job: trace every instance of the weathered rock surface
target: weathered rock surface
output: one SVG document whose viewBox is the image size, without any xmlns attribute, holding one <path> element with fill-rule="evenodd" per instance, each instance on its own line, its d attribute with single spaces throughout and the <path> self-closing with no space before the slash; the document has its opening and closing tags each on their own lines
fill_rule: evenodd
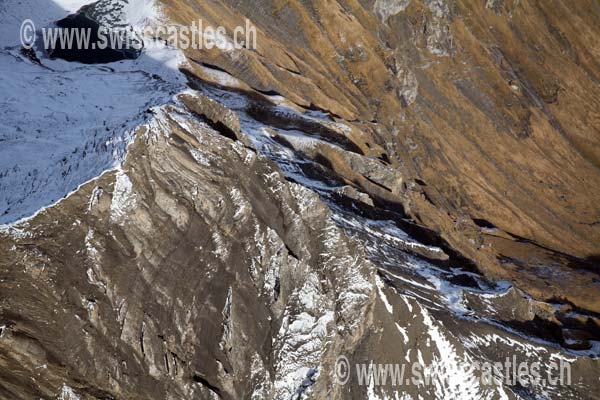
<svg viewBox="0 0 600 400">
<path fill-rule="evenodd" d="M 589 398 L 600 386 L 600 281 L 595 257 L 600 251 L 600 160 L 596 120 L 600 110 L 599 64 L 600 6 L 591 0 L 568 7 L 559 1 L 382 0 L 207 2 L 192 0 L 161 0 L 162 11 L 170 21 L 185 24 L 198 19 L 232 29 L 248 18 L 258 27 L 258 50 L 187 50 L 187 61 L 178 64 L 189 88 L 167 103 L 149 102 L 120 165 L 85 183 L 66 198 L 31 217 L 0 229 L 0 397 L 10 399 L 228 399 L 373 398 L 474 399 Z M 501 376 L 484 386 L 475 371 L 453 371 L 457 365 L 502 361 L 514 355 L 521 362 L 538 362 L 545 374 L 559 361 L 570 364 L 572 383 L 565 385 L 546 382 L 527 386 Z M 354 364 L 438 365 L 444 372 L 425 385 L 408 381 L 379 385 L 361 383 L 353 374 L 345 386 L 336 381 L 336 360 L 341 354 Z M 103 0 L 82 11 L 107 24 L 130 2 Z M 16 66 L 36 58 L 12 51 Z M 142 69 L 141 74 L 156 83 L 164 80 Z M 46 68 L 43 57 L 27 68 Z"/>
<path fill-rule="evenodd" d="M 4 398 L 50 397 L 64 381 L 82 398 L 109 396 L 116 398 L 188 398 L 216 393 L 220 398 L 287 398 L 303 390 L 325 394 L 333 384 L 322 368 L 331 364 L 338 352 L 352 347 L 366 327 L 374 294 L 374 266 L 365 259 L 364 251 L 332 221 L 328 207 L 310 190 L 285 181 L 280 171 L 264 156 L 226 137 L 182 109 L 173 108 L 138 133 L 123 168 L 92 181 L 54 207 L 2 234 L 2 275 L 13 277 L 2 282 L 2 370 L 11 374 L 0 385 Z M 44 378 L 36 381 L 37 370 Z"/>
<path fill-rule="evenodd" d="M 72 44 L 68 45 L 59 40 L 45 48 L 50 57 L 89 64 L 108 63 L 122 60 L 135 59 L 140 56 L 144 46 L 143 39 L 139 34 L 133 33 L 133 29 L 126 17 L 125 8 L 131 6 L 127 0 L 100 0 L 85 6 L 78 11 L 56 22 L 57 27 L 62 29 L 63 33 L 57 33 L 57 37 L 66 37 L 77 30 L 89 35 L 89 41 L 88 48 L 81 48 Z"/>
<path fill-rule="evenodd" d="M 600 205 L 600 163 L 597 118 L 600 112 L 600 51 L 598 47 L 600 7 L 592 0 L 568 6 L 560 2 L 516 1 L 346 1 L 280 2 L 268 0 L 241 3 L 234 1 L 200 4 L 193 1 L 164 0 L 166 13 L 181 24 L 198 16 L 229 29 L 249 18 L 258 28 L 258 49 L 223 52 L 212 50 L 188 51 L 190 58 L 223 69 L 240 81 L 240 85 L 264 93 L 277 93 L 302 107 L 323 110 L 336 120 L 343 120 L 361 132 L 360 140 L 352 140 L 367 155 L 382 157 L 403 177 L 407 188 L 393 199 L 413 218 L 438 232 L 451 247 L 475 262 L 480 270 L 497 279 L 510 279 L 542 299 L 566 298 L 581 307 L 600 312 L 599 286 L 593 277 L 598 269 L 594 256 L 600 253 Z M 507 234 L 510 240 L 497 247 L 479 221 Z M 313 154 L 336 170 L 346 168 L 347 162 L 334 155 Z M 525 241 L 527 252 L 552 254 L 542 260 L 521 258 Z M 539 279 L 537 265 L 550 262 L 554 272 Z M 564 287 L 583 286 L 582 292 L 595 294 L 585 299 Z M 201 77 L 200 67 L 192 66 L 192 71 Z M 368 195 L 378 190 L 362 187 Z M 569 275 L 569 285 L 564 286 L 564 275 Z M 589 276 L 583 270 L 596 271 Z"/>
</svg>

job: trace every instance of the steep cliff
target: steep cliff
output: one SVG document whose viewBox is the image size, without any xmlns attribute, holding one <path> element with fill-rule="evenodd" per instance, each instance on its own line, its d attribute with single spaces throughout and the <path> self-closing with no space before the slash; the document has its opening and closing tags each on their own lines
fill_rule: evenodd
<svg viewBox="0 0 600 400">
<path fill-rule="evenodd" d="M 87 65 L 57 60 L 37 46 L 33 54 L 8 41 L 0 56 L 8 78 L 3 80 L 0 191 L 0 285 L 0 397 L 10 399 L 228 399 L 373 398 L 482 399 L 590 398 L 600 386 L 600 282 L 597 259 L 600 249 L 600 165 L 598 119 L 600 112 L 600 3 L 590 0 L 569 4 L 557 1 L 471 0 L 282 1 L 100 0 L 79 11 L 100 24 L 141 27 L 163 23 L 224 25 L 230 33 L 248 18 L 257 28 L 257 49 L 177 49 L 160 40 L 117 64 L 86 57 Z M 500 375 L 483 385 L 479 370 L 455 371 L 454 366 L 501 362 L 512 356 L 550 372 L 557 361 L 570 364 L 570 384 L 525 384 Z M 351 364 L 437 365 L 443 372 L 427 383 L 365 384 L 356 376 L 339 383 L 339 356 Z M 1 21 L 12 27 L 37 9 L 47 23 L 64 19 L 88 1 L 60 0 L 41 5 L 26 1 L 14 6 L 0 5 Z"/>
<path fill-rule="evenodd" d="M 600 112 L 600 70 L 598 45 L 600 5 L 592 0 L 568 5 L 559 1 L 320 1 L 199 2 L 165 1 L 165 13 L 181 24 L 200 17 L 216 25 L 236 26 L 247 17 L 258 26 L 258 51 L 188 51 L 192 73 L 202 77 L 207 64 L 228 72 L 255 91 L 278 94 L 305 109 L 317 109 L 352 126 L 352 140 L 364 155 L 380 158 L 402 177 L 401 184 L 380 188 L 356 178 L 345 161 L 321 151 L 310 156 L 396 210 L 402 208 L 411 218 L 435 230 L 453 248 L 476 263 L 479 269 L 493 277 L 512 279 L 542 299 L 565 298 L 582 307 L 599 312 L 598 284 L 587 271 L 597 272 L 600 237 L 600 173 L 598 117 Z M 563 273 L 582 291 L 565 290 Z"/>
</svg>

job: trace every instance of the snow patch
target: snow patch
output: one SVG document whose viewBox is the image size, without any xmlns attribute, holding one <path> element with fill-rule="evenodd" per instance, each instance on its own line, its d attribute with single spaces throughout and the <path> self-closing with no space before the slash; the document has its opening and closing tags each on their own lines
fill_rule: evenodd
<svg viewBox="0 0 600 400">
<path fill-rule="evenodd" d="M 473 362 L 467 354 L 460 356 L 457 352 L 456 348 L 432 319 L 430 314 L 424 307 L 420 307 L 423 322 L 428 329 L 427 333 L 431 339 L 433 344 L 437 350 L 438 356 L 433 355 L 434 366 L 439 372 L 433 374 L 433 381 L 436 398 L 481 399 L 481 390 L 477 377 L 473 375 L 471 371 L 464 370 L 459 366 L 469 365 Z M 428 365 L 423 362 L 422 365 Z"/>
<path fill-rule="evenodd" d="M 137 198 L 133 191 L 133 186 L 131 181 L 127 175 L 120 169 L 117 174 L 110 208 L 111 214 L 111 221 L 117 221 L 127 216 L 135 207 L 137 202 Z"/>
<path fill-rule="evenodd" d="M 383 290 L 385 287 L 385 285 L 382 279 L 378 276 L 376 278 L 376 284 L 378 291 L 379 296 L 383 302 L 388 312 L 393 315 L 393 307 L 389 302 Z"/>
<path fill-rule="evenodd" d="M 404 344 L 408 344 L 409 342 L 409 337 L 406 329 L 401 327 L 398 323 L 395 323 L 396 326 L 398 330 L 401 334 L 404 340 Z"/>
<path fill-rule="evenodd" d="M 58 400 L 80 400 L 81 398 L 77 395 L 73 389 L 65 384 L 64 383 L 59 394 L 58 395 Z"/>
</svg>

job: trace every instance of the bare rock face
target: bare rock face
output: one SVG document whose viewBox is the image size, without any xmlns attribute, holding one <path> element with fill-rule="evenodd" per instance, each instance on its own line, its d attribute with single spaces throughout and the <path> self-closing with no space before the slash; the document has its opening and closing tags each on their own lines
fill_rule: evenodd
<svg viewBox="0 0 600 400">
<path fill-rule="evenodd" d="M 589 328 L 598 321 L 569 308 L 557 311 L 551 304 L 531 301 L 524 292 L 491 284 L 481 276 L 455 268 L 444 270 L 432 263 L 448 262 L 450 257 L 439 248 L 416 242 L 398 227 L 402 219 L 389 214 L 373 220 L 377 207 L 355 188 L 331 189 L 331 199 L 320 190 L 291 182 L 295 174 L 284 175 L 275 152 L 288 148 L 273 139 L 269 153 L 248 128 L 248 116 L 193 90 L 177 97 L 175 104 L 156 109 L 153 119 L 138 129 L 123 166 L 89 182 L 63 200 L 28 220 L 3 229 L 0 244 L 2 282 L 0 353 L 2 362 L 0 388 L 3 398 L 115 399 L 120 398 L 254 398 L 355 398 L 403 395 L 427 398 L 518 398 L 519 388 L 497 382 L 487 385 L 476 384 L 477 374 L 447 375 L 424 386 L 418 382 L 371 387 L 353 375 L 344 386 L 335 378 L 340 354 L 354 365 L 366 365 L 373 360 L 382 363 L 425 363 L 449 368 L 498 359 L 511 352 L 530 362 L 542 360 L 543 369 L 552 368 L 553 359 L 569 360 L 572 373 L 579 378 L 577 389 L 554 386 L 533 387 L 530 393 L 579 394 L 593 386 L 597 361 L 585 356 L 598 332 Z M 539 337 L 550 342 L 530 344 Z M 261 152 L 275 157 L 276 164 Z"/>
<path fill-rule="evenodd" d="M 333 384 L 323 368 L 336 358 L 332 355 L 355 344 L 370 318 L 370 307 L 374 293 L 374 268 L 361 249 L 332 221 L 329 210 L 315 194 L 301 186 L 286 182 L 278 169 L 262 155 L 220 134 L 186 110 L 173 108 L 158 122 L 139 131 L 122 169 L 92 181 L 52 209 L 2 235 L 3 273 L 13 275 L 17 281 L 3 281 L 2 348 L 11 354 L 2 367 L 12 371 L 12 386 L 2 386 L 4 398 L 51 397 L 58 382 L 80 381 L 70 386 L 83 398 L 94 398 L 103 393 L 119 398 L 191 398 L 212 393 L 222 398 L 288 398 L 299 392 L 326 393 Z M 35 375 L 23 372 L 38 370 L 45 376 L 43 385 L 35 381 Z M 209 100 L 196 97 L 194 112 Z"/>
<path fill-rule="evenodd" d="M 226 1 L 208 5 L 187 1 L 164 0 L 169 17 L 181 23 L 198 16 L 229 28 L 241 24 L 246 16 L 257 26 L 259 48 L 255 51 L 188 51 L 189 57 L 228 72 L 249 88 L 264 93 L 277 93 L 301 107 L 323 110 L 338 121 L 344 121 L 361 132 L 360 140 L 355 142 L 367 156 L 382 157 L 402 176 L 407 188 L 393 198 L 414 219 L 439 233 L 450 246 L 477 264 L 479 269 L 495 279 L 509 279 L 546 300 L 564 297 L 581 307 L 599 312 L 600 298 L 584 299 L 562 288 L 560 274 L 569 274 L 572 280 L 598 294 L 598 287 L 583 270 L 598 271 L 593 257 L 599 253 L 600 233 L 598 201 L 600 184 L 597 127 L 592 116 L 598 114 L 600 97 L 598 49 L 589 38 L 600 36 L 597 23 L 600 13 L 597 3 L 589 0 L 572 7 L 552 2 L 419 0 L 354 2 L 292 1 L 281 4 L 267 0 L 243 3 Z M 315 153 L 306 155 L 339 170 L 344 164 L 337 156 Z M 539 280 L 538 264 L 552 264 L 556 273 Z M 542 260 L 522 257 L 524 242 L 528 252 L 549 254 Z M 489 226 L 508 239 L 499 245 L 490 232 Z M 191 70 L 200 77 L 203 67 L 192 65 Z M 364 185 L 361 189 L 370 195 L 377 192 Z"/>
<path fill-rule="evenodd" d="M 383 22 L 387 22 L 390 17 L 399 13 L 405 10 L 409 4 L 411 0 L 377 0 L 374 5 L 374 12 L 380 17 Z"/>
<path fill-rule="evenodd" d="M 89 64 L 106 63 L 139 58 L 143 49 L 143 38 L 133 32 L 122 9 L 129 5 L 127 1 L 119 0 L 101 0 L 83 7 L 77 12 L 66 17 L 56 22 L 57 27 L 61 28 L 63 35 L 68 35 L 69 31 L 89 29 L 90 48 L 86 49 L 64 44 L 59 41 L 54 45 L 46 49 L 50 57 Z M 104 38 L 99 37 L 104 34 Z"/>
<path fill-rule="evenodd" d="M 257 28 L 257 50 L 189 49 L 164 62 L 178 67 L 153 73 L 146 48 L 137 61 L 115 67 L 80 67 L 98 74 L 142 76 L 140 82 L 159 91 L 120 126 L 138 126 L 128 136 L 99 136 L 108 152 L 110 141 L 119 144 L 118 167 L 109 168 L 62 199 L 27 219 L 0 227 L 0 397 L 10 399 L 351 399 L 355 398 L 488 399 L 587 398 L 600 387 L 600 284 L 597 261 L 600 239 L 600 158 L 596 117 L 600 111 L 599 63 L 600 6 L 593 0 L 573 4 L 511 0 L 224 1 L 160 0 L 164 20 L 185 25 L 201 17 L 205 24 L 224 25 L 230 33 L 248 17 Z M 556 362 L 569 364 L 569 384 L 523 384 L 508 373 L 483 384 L 478 371 L 454 371 L 459 366 L 501 362 L 514 355 L 520 362 L 539 363 L 543 374 L 550 374 Z M 364 381 L 352 368 L 348 382 L 339 382 L 339 356 L 354 366 L 377 364 L 436 365 L 442 374 L 426 384 L 409 380 L 379 384 Z M 101 0 L 75 13 L 106 25 L 134 4 L 146 6 L 150 1 Z M 35 53 L 8 49 L 0 55 L 29 72 L 53 71 L 51 62 Z"/>
</svg>

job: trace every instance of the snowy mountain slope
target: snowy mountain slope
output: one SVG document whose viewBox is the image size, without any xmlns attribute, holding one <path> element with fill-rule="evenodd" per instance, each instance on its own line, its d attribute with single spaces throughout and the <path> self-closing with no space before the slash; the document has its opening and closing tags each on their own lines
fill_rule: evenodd
<svg viewBox="0 0 600 400">
<path fill-rule="evenodd" d="M 0 227 L 0 397 L 80 399 L 150 398 L 297 399 L 311 398 L 494 399 L 581 398 L 596 389 L 600 345 L 593 333 L 600 320 L 568 304 L 538 301 L 507 281 L 494 282 L 481 274 L 449 245 L 401 212 L 400 197 L 406 186 L 428 184 L 411 182 L 370 139 L 362 145 L 353 122 L 336 117 L 318 107 L 302 108 L 274 90 L 251 91 L 245 75 L 205 65 L 193 56 L 188 89 L 177 67 L 185 62 L 180 53 L 153 42 L 139 59 L 102 65 L 84 65 L 41 57 L 42 66 L 21 53 L 15 41 L 0 51 L 0 122 L 0 201 L 3 223 L 36 213 L 33 218 Z M 547 369 L 557 359 L 572 362 L 573 386 L 539 384 L 526 388 L 503 380 L 501 373 L 490 386 L 478 384 L 476 374 L 453 370 L 457 363 L 500 362 L 516 352 L 520 361 L 538 361 Z M 440 366 L 443 374 L 429 384 L 365 385 L 352 378 L 346 386 L 335 383 L 336 358 L 342 354 L 355 364 L 367 362 Z M 98 18 L 115 25 L 152 23 L 161 17 L 149 0 L 102 0 L 96 3 Z M 84 2 L 66 1 L 38 4 L 31 0 L 0 8 L 4 19 L 17 30 L 20 17 L 37 11 L 46 25 L 78 9 Z M 386 20 L 392 18 L 376 4 L 377 13 Z M 45 207 L 69 193 L 64 200 Z"/>
<path fill-rule="evenodd" d="M 150 43 L 139 59 L 101 65 L 86 65 L 48 59 L 38 50 L 42 66 L 21 55 L 19 41 L 9 34 L 19 31 L 20 21 L 30 17 L 39 28 L 80 8 L 88 1 L 60 1 L 44 8 L 34 0 L 10 7 L 5 3 L 0 13 L 4 49 L 0 50 L 0 68 L 3 78 L 0 82 L 0 120 L 2 124 L 0 137 L 0 223 L 9 223 L 31 214 L 40 208 L 56 201 L 85 181 L 97 176 L 103 171 L 116 165 L 122 160 L 130 133 L 148 117 L 147 111 L 154 106 L 167 103 L 173 95 L 184 88 L 184 79 L 176 69 L 184 59 L 180 53 L 159 43 Z M 145 0 L 130 3 L 121 10 L 121 19 L 138 23 L 148 23 L 159 18 L 158 12 Z"/>
<path fill-rule="evenodd" d="M 45 0 L 36 2 L 32 1 L 6 1 L 0 2 L 0 47 L 15 46 L 20 45 L 20 26 L 25 19 L 30 19 L 41 27 L 63 17 L 68 14 L 74 12 L 87 2 L 85 0 L 59 1 Z"/>
</svg>

